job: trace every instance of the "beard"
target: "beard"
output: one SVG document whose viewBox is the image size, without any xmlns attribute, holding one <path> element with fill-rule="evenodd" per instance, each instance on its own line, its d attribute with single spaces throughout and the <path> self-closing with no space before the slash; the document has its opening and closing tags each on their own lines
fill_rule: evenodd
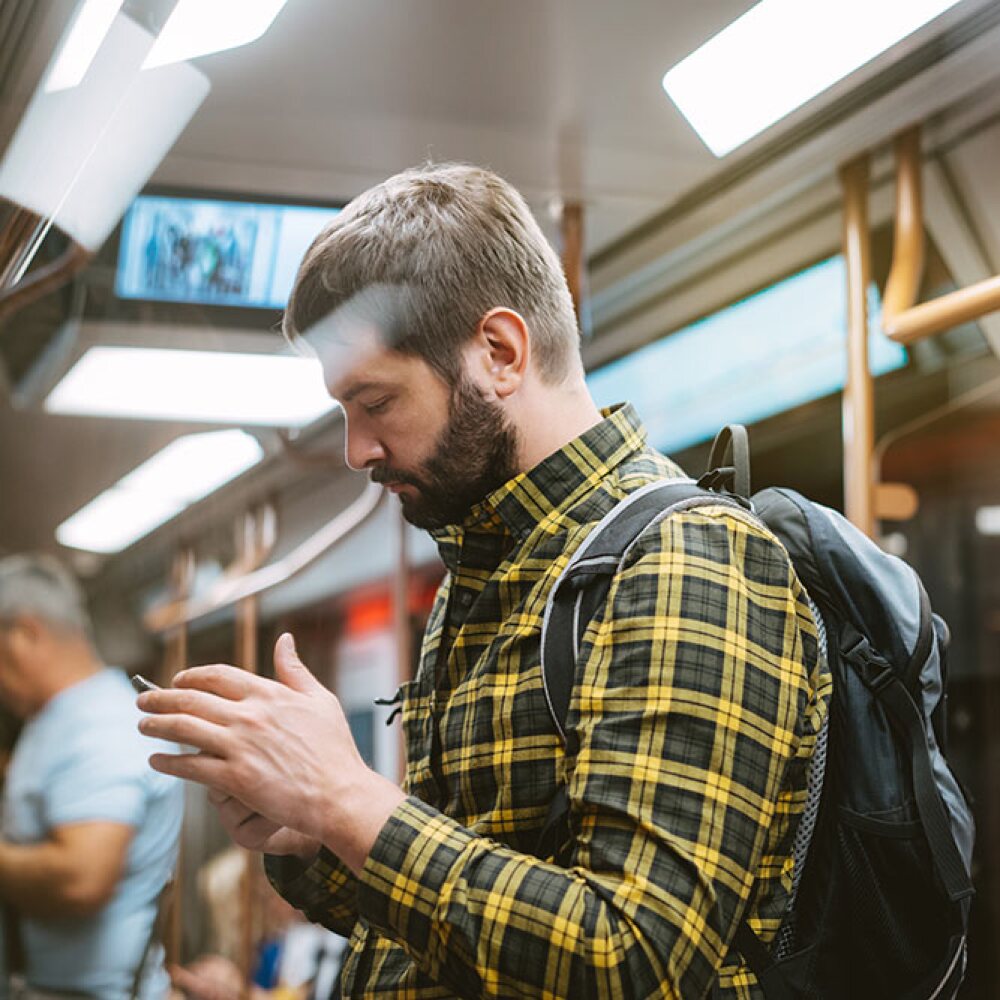
<svg viewBox="0 0 1000 1000">
<path fill-rule="evenodd" d="M 409 473 L 382 466 L 371 469 L 371 480 L 378 483 L 407 484 L 415 488 L 415 494 L 400 493 L 403 516 L 410 524 L 423 529 L 434 529 L 460 522 L 473 506 L 516 475 L 517 436 L 500 406 L 487 400 L 478 387 L 461 376 L 453 391 L 449 406 L 448 422 L 435 445 L 433 452 L 417 473 Z"/>
</svg>

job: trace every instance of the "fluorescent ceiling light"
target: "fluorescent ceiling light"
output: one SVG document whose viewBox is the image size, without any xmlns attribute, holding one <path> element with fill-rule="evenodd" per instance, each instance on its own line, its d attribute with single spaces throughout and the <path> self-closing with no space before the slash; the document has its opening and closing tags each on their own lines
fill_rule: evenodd
<svg viewBox="0 0 1000 1000">
<path fill-rule="evenodd" d="M 83 79 L 122 5 L 125 0 L 84 0 L 59 50 L 44 84 L 44 91 L 49 93 L 77 86 Z"/>
<path fill-rule="evenodd" d="M 265 33 L 288 0 L 179 0 L 143 64 L 144 69 L 160 66 L 238 47 L 256 40 Z"/>
<path fill-rule="evenodd" d="M 227 430 L 186 436 L 176 440 L 62 523 L 56 530 L 57 540 L 64 546 L 100 553 L 118 552 L 175 516 L 188 506 L 213 492 L 260 461 L 264 453 L 255 438 L 241 430 Z"/>
<path fill-rule="evenodd" d="M 666 73 L 662 82 L 666 92 L 712 152 L 722 157 L 956 4 L 955 0 L 762 0 Z"/>
<path fill-rule="evenodd" d="M 95 253 L 103 245 L 137 193 L 160 164 L 209 91 L 210 83 L 204 74 L 185 62 L 153 72 L 140 72 L 140 65 L 153 43 L 152 35 L 119 11 L 79 85 L 52 92 L 38 86 L 0 162 L 0 196 L 52 223 L 86 249 Z"/>
<path fill-rule="evenodd" d="M 99 346 L 90 348 L 68 372 L 44 402 L 46 411 L 63 414 L 288 427 L 305 426 L 337 406 L 324 389 L 320 365 L 314 359 L 273 355 Z"/>
<path fill-rule="evenodd" d="M 996 536 L 1000 536 L 1000 506 L 987 506 L 978 508 L 975 515 L 975 521 L 977 530 L 981 535 Z"/>
</svg>

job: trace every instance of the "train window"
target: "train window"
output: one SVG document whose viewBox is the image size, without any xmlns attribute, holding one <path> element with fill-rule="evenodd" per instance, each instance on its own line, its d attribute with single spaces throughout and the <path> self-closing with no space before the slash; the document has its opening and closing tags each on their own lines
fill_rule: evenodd
<svg viewBox="0 0 1000 1000">
<path fill-rule="evenodd" d="M 846 278 L 843 258 L 837 255 L 777 283 L 592 373 L 588 380 L 598 402 L 604 406 L 628 397 L 638 406 L 656 446 L 673 452 L 713 436 L 718 428 L 730 422 L 752 423 L 842 389 L 846 375 L 846 359 L 843 345 L 846 332 Z M 883 336 L 878 327 L 878 293 L 871 288 L 870 356 L 872 369 L 876 376 L 905 366 L 906 350 Z"/>
</svg>

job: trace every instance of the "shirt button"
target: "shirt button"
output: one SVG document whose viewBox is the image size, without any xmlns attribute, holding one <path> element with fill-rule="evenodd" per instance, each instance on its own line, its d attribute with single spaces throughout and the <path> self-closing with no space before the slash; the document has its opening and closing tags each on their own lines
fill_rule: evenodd
<svg viewBox="0 0 1000 1000">
<path fill-rule="evenodd" d="M 466 608 L 469 607 L 472 602 L 472 594 L 468 591 L 461 591 L 458 598 L 461 606 Z"/>
</svg>

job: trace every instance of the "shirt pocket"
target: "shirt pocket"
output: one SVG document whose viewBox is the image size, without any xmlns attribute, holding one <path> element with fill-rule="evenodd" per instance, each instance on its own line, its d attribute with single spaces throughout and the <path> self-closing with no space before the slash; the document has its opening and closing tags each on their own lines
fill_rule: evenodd
<svg viewBox="0 0 1000 1000">
<path fill-rule="evenodd" d="M 397 691 L 406 759 L 406 767 L 403 785 L 404 790 L 423 799 L 427 797 L 420 792 L 426 783 L 433 780 L 431 769 L 433 710 L 433 689 L 426 679 L 418 675 L 415 679 L 403 683 Z"/>
</svg>

